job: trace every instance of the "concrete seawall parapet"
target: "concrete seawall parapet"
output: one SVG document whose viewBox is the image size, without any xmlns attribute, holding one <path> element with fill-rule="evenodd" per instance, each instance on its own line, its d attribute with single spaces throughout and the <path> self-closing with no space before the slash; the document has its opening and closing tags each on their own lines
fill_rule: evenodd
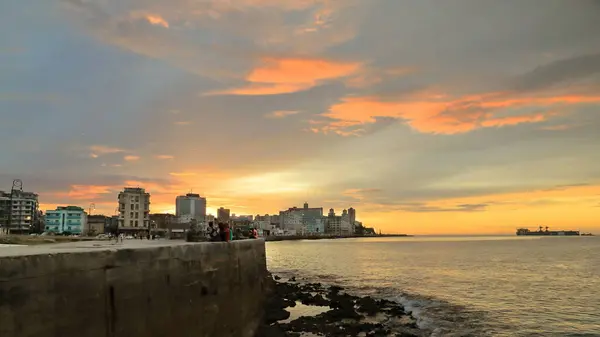
<svg viewBox="0 0 600 337">
<path fill-rule="evenodd" d="M 30 247 L 12 247 L 0 248 L 0 337 L 177 337 L 181 336 L 200 337 L 252 337 L 260 322 L 267 283 L 265 248 L 264 240 L 244 240 L 225 243 L 183 243 L 143 241 L 131 241 L 120 244 L 91 242 Z"/>
</svg>

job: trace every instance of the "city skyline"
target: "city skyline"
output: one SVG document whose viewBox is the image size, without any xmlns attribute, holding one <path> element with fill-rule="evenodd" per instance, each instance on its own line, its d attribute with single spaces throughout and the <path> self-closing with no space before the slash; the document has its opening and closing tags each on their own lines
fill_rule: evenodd
<svg viewBox="0 0 600 337">
<path fill-rule="evenodd" d="M 306 202 L 340 210 L 354 206 L 362 222 L 388 233 L 429 234 L 512 234 L 517 227 L 545 227 L 600 232 L 600 39 L 599 2 L 548 0 L 541 6 L 538 2 L 460 0 L 455 2 L 382 0 L 295 0 L 169 1 L 109 0 L 105 1 L 53 0 L 31 4 L 16 2 L 0 13 L 0 94 L 0 190 L 9 191 L 13 179 L 22 179 L 24 190 L 39 193 L 40 209 L 47 210 L 62 206 L 95 204 L 96 213 L 114 214 L 117 194 L 125 186 L 142 187 L 152 194 L 152 213 L 175 213 L 175 198 L 189 190 L 208 198 L 208 213 L 215 214 L 220 206 L 242 214 L 267 214 Z"/>
</svg>

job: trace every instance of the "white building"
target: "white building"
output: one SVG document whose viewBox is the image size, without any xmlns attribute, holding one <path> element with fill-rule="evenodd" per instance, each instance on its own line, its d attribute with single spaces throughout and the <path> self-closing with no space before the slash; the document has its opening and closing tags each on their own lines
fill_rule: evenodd
<svg viewBox="0 0 600 337">
<path fill-rule="evenodd" d="M 17 190 L 12 194 L 12 198 L 10 192 L 4 192 L 0 191 L 0 227 L 4 230 L 16 233 L 24 233 L 28 232 L 36 219 L 38 212 L 39 205 L 38 200 L 38 195 L 34 193 Z"/>
<path fill-rule="evenodd" d="M 178 196 L 176 199 L 176 216 L 181 219 L 194 219 L 200 222 L 204 222 L 206 218 L 206 213 L 207 203 L 206 198 L 202 197 L 198 194 L 189 193 L 183 196 Z"/>
<path fill-rule="evenodd" d="M 130 188 L 126 187 L 123 192 L 120 192 L 118 197 L 119 203 L 119 231 L 137 232 L 140 234 L 149 230 L 150 194 L 145 192 L 144 188 Z"/>
</svg>

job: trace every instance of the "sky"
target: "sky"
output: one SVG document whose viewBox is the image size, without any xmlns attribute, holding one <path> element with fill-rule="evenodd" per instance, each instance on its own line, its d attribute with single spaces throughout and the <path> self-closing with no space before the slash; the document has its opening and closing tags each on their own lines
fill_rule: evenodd
<svg viewBox="0 0 600 337">
<path fill-rule="evenodd" d="M 546 227 L 600 232 L 600 1 L 594 0 L 192 0 L 0 0 L 0 165 L 0 190 L 10 190 L 13 179 L 22 179 L 24 190 L 38 193 L 43 211 L 61 205 L 76 205 L 86 208 L 95 203 L 95 213 L 114 214 L 119 190 L 125 186 L 144 187 L 151 195 L 151 212 L 174 212 L 175 197 L 192 191 L 207 196 L 209 213 L 222 206 L 237 214 L 271 214 L 305 203 L 337 211 L 354 206 L 359 221 L 388 233 L 431 234 L 511 234 L 518 227 Z"/>
</svg>

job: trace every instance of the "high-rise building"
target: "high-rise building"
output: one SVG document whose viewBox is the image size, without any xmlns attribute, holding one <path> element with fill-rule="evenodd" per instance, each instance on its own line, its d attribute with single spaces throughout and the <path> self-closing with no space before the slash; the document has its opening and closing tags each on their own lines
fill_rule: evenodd
<svg viewBox="0 0 600 337">
<path fill-rule="evenodd" d="M 24 233 L 29 232 L 39 214 L 38 210 L 39 206 L 37 194 L 30 192 L 25 192 L 18 190 L 14 190 L 13 193 L 0 191 L 0 227 L 13 233 Z"/>
<path fill-rule="evenodd" d="M 356 210 L 352 207 L 348 209 L 349 220 L 350 222 L 353 226 L 356 221 Z"/>
<path fill-rule="evenodd" d="M 217 221 L 223 223 L 229 222 L 230 220 L 230 211 L 231 210 L 220 207 L 217 211 Z"/>
<path fill-rule="evenodd" d="M 202 222 L 206 220 L 206 211 L 207 203 L 206 198 L 202 197 L 198 194 L 189 193 L 184 196 L 178 196 L 176 199 L 176 217 L 184 217 Z"/>
<path fill-rule="evenodd" d="M 119 206 L 119 231 L 133 232 L 137 232 L 140 234 L 149 230 L 150 194 L 146 192 L 143 188 L 134 188 L 126 187 L 123 192 L 120 192 L 118 196 Z"/>
<path fill-rule="evenodd" d="M 76 206 L 60 206 L 53 210 L 46 211 L 45 220 L 45 231 L 51 232 L 59 234 L 66 233 L 81 235 L 88 235 L 89 230 L 87 218 L 87 214 L 83 208 Z"/>
</svg>

